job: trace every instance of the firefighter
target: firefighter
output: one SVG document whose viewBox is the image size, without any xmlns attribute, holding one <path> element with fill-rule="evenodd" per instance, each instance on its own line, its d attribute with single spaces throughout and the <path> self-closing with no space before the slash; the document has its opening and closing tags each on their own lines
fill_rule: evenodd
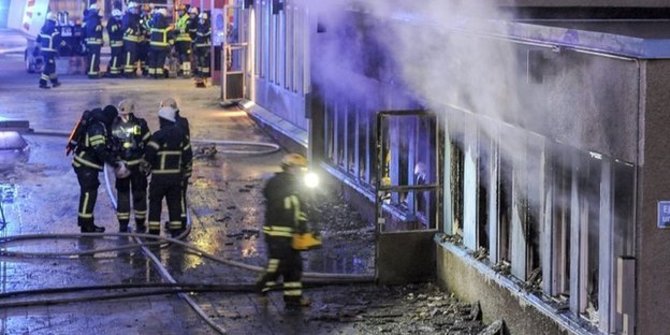
<svg viewBox="0 0 670 335">
<path fill-rule="evenodd" d="M 111 124 L 118 114 L 116 106 L 108 105 L 103 109 L 97 108 L 90 111 L 85 128 L 81 133 L 81 137 L 74 151 L 75 155 L 72 164 L 80 186 L 80 194 L 78 210 L 78 223 L 82 233 L 104 232 L 106 228 L 94 225 L 94 209 L 96 202 L 99 184 L 98 176 L 105 163 L 109 164 L 120 170 L 125 169 L 125 164 L 115 157 L 110 146 L 110 132 Z"/>
<path fill-rule="evenodd" d="M 187 145 L 190 147 L 190 128 L 188 119 L 180 115 L 180 111 L 177 103 L 174 98 L 169 98 L 162 101 L 160 107 L 165 107 L 167 106 L 173 108 L 175 111 L 175 122 L 178 127 L 183 131 L 186 136 Z M 187 166 L 184 172 L 183 177 L 181 184 L 181 221 L 184 226 L 187 224 L 186 202 L 186 198 L 188 183 L 190 178 L 192 174 L 192 166 Z"/>
<path fill-rule="evenodd" d="M 145 157 L 152 175 L 149 190 L 149 233 L 157 235 L 160 233 L 160 222 L 162 199 L 166 198 L 169 216 L 168 229 L 172 237 L 180 236 L 186 227 L 181 224 L 181 183 L 183 179 L 184 171 L 191 170 L 192 158 L 191 148 L 186 139 L 186 135 L 176 124 L 176 112 L 173 108 L 165 106 L 158 111 L 160 129 L 153 134 L 146 148 Z"/>
<path fill-rule="evenodd" d="M 199 87 L 205 87 L 207 79 L 210 77 L 210 58 L 211 36 L 211 25 L 207 12 L 199 13 L 198 28 L 194 45 L 197 63 L 197 72 L 196 85 Z"/>
<path fill-rule="evenodd" d="M 140 44 L 144 38 L 144 34 L 142 26 L 140 22 L 139 5 L 135 2 L 129 2 L 128 7 L 123 19 L 124 47 L 125 57 L 124 76 L 128 78 L 132 78 L 136 77 L 136 64 L 138 59 Z"/>
<path fill-rule="evenodd" d="M 123 14 L 119 9 L 114 9 L 112 12 L 112 17 L 108 20 L 107 29 L 110 42 L 111 55 L 106 76 L 114 77 L 118 77 L 123 71 L 122 63 L 123 65 L 124 38 L 124 34 L 122 18 Z"/>
<path fill-rule="evenodd" d="M 177 16 L 176 29 L 175 48 L 179 58 L 180 68 L 180 72 L 183 77 L 191 77 L 191 64 L 190 62 L 192 49 L 191 48 L 192 40 L 189 31 L 191 17 L 186 11 L 185 5 L 181 4 L 177 8 Z"/>
<path fill-rule="evenodd" d="M 100 78 L 99 66 L 100 62 L 100 54 L 103 43 L 103 29 L 97 4 L 92 4 L 86 14 L 84 25 L 84 40 L 86 45 L 87 55 L 87 74 L 90 79 L 96 79 Z"/>
<path fill-rule="evenodd" d="M 148 58 L 150 46 L 152 17 L 154 10 L 150 4 L 144 4 L 142 8 L 142 12 L 140 18 L 140 24 L 142 28 L 143 38 L 139 45 L 138 55 L 138 59 L 140 62 L 139 66 L 144 76 L 148 75 Z"/>
<path fill-rule="evenodd" d="M 162 8 L 157 10 L 156 14 L 152 21 L 150 46 L 149 57 L 149 75 L 155 78 L 164 78 L 164 70 L 165 60 L 169 52 L 171 47 L 174 43 L 173 32 L 168 22 L 167 13 L 167 9 Z"/>
<path fill-rule="evenodd" d="M 112 138 L 116 155 L 126 164 L 130 174 L 124 178 L 118 175 L 115 184 L 117 192 L 117 217 L 119 221 L 119 232 L 129 232 L 129 225 L 131 213 L 130 207 L 131 189 L 135 223 L 135 230 L 144 233 L 147 210 L 147 177 L 145 172 L 140 169 L 146 146 L 151 135 L 145 119 L 134 116 L 135 105 L 132 100 L 127 99 L 120 102 L 118 106 L 119 115 L 112 124 Z"/>
<path fill-rule="evenodd" d="M 188 32 L 190 36 L 192 41 L 194 42 L 197 36 L 198 27 L 199 21 L 198 19 L 199 11 L 198 7 L 193 6 L 188 10 L 190 20 L 189 21 Z"/>
<path fill-rule="evenodd" d="M 263 192 L 266 202 L 265 222 L 263 229 L 268 250 L 268 262 L 265 272 L 256 284 L 263 296 L 275 285 L 278 278 L 283 275 L 283 291 L 285 304 L 288 308 L 309 306 L 310 301 L 302 296 L 302 259 L 300 253 L 292 244 L 294 233 L 306 231 L 307 220 L 299 186 L 301 181 L 299 177 L 307 165 L 307 160 L 300 154 L 289 154 L 283 157 L 281 164 L 282 171 L 274 175 L 265 185 Z"/>
<path fill-rule="evenodd" d="M 50 89 L 49 82 L 53 88 L 61 85 L 57 78 L 55 60 L 58 54 L 58 46 L 63 42 L 56 24 L 56 15 L 52 12 L 47 13 L 47 19 L 38 36 L 36 41 L 40 52 L 43 58 L 44 64 L 43 70 L 39 82 L 39 88 Z"/>
</svg>

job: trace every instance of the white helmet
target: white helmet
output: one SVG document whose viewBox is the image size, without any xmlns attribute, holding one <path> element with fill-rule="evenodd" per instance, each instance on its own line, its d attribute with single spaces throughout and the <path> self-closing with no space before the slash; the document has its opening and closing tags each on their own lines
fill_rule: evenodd
<svg viewBox="0 0 670 335">
<path fill-rule="evenodd" d="M 99 10 L 98 4 L 94 3 L 90 5 L 89 9 L 90 11 L 94 11 L 98 12 Z"/>
<path fill-rule="evenodd" d="M 123 16 L 122 11 L 118 9 L 114 9 L 112 12 L 112 16 L 116 17 L 120 17 Z"/>
<path fill-rule="evenodd" d="M 198 8 L 194 6 L 191 6 L 189 10 L 189 14 L 193 14 L 198 15 L 199 13 Z"/>
<path fill-rule="evenodd" d="M 156 13 L 157 13 L 165 17 L 167 17 L 167 10 L 165 8 L 161 8 L 156 11 Z"/>
<path fill-rule="evenodd" d="M 199 14 L 199 19 L 203 20 L 207 20 L 208 18 L 208 16 L 206 12 L 203 12 Z"/>
<path fill-rule="evenodd" d="M 135 8 L 139 7 L 138 6 L 138 4 L 136 2 L 132 1 L 128 3 L 127 6 L 128 9 Z"/>
<path fill-rule="evenodd" d="M 46 19 L 49 20 L 53 21 L 57 21 L 56 13 L 55 15 L 53 12 L 48 12 L 50 13 L 47 13 Z"/>
</svg>

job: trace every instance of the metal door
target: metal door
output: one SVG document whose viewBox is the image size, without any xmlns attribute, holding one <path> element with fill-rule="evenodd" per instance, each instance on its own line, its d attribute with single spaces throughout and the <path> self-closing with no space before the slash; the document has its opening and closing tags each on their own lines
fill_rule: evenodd
<svg viewBox="0 0 670 335">
<path fill-rule="evenodd" d="M 375 208 L 377 240 L 376 253 L 376 279 L 383 283 L 399 283 L 431 280 L 435 274 L 435 249 L 433 238 L 438 230 L 441 194 L 438 159 L 438 145 L 439 129 L 435 115 L 422 110 L 410 110 L 406 111 L 380 111 L 377 116 L 377 166 Z"/>
<path fill-rule="evenodd" d="M 223 10 L 223 24 L 225 35 L 221 39 L 222 43 L 221 62 L 221 97 L 222 103 L 229 103 L 238 101 L 249 98 L 248 80 L 249 58 L 248 45 L 249 33 L 249 13 L 242 6 L 236 5 L 226 5 Z"/>
</svg>

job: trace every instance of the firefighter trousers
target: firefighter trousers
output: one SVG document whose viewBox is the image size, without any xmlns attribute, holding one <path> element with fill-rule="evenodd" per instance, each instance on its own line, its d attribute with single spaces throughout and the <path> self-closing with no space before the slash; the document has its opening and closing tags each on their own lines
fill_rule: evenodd
<svg viewBox="0 0 670 335">
<path fill-rule="evenodd" d="M 50 83 L 58 85 L 58 80 L 56 72 L 56 67 L 55 62 L 56 52 L 42 52 L 42 56 L 44 61 L 44 65 L 42 73 L 40 79 L 39 84 L 42 88 L 48 86 L 49 81 Z"/>
<path fill-rule="evenodd" d="M 210 78 L 210 47 L 196 47 L 196 51 L 197 73 L 198 77 L 203 78 Z"/>
<path fill-rule="evenodd" d="M 165 60 L 168 54 L 169 48 L 151 48 L 149 51 L 149 67 L 148 71 L 149 75 L 155 78 L 164 78 L 164 70 Z"/>
<path fill-rule="evenodd" d="M 124 73 L 125 76 L 131 77 L 136 75 L 136 64 L 138 60 L 138 53 L 139 43 L 134 41 L 130 41 L 126 40 L 124 43 L 125 60 Z"/>
<path fill-rule="evenodd" d="M 187 210 L 186 212 L 187 207 L 186 194 L 187 194 L 188 180 L 187 178 L 183 178 L 181 182 L 181 217 L 180 215 L 181 221 L 183 226 L 186 227 L 187 221 Z"/>
<path fill-rule="evenodd" d="M 288 303 L 298 302 L 302 297 L 302 284 L 301 280 L 303 268 L 300 252 L 291 247 L 291 238 L 285 237 L 272 237 L 266 236 L 268 251 L 268 263 L 264 273 L 258 281 L 257 286 L 262 293 L 266 293 L 276 286 L 278 278 L 283 276 L 283 293 L 284 301 Z"/>
<path fill-rule="evenodd" d="M 175 48 L 179 57 L 180 70 L 183 76 L 191 76 L 191 41 L 176 41 L 175 44 Z"/>
<path fill-rule="evenodd" d="M 74 168 L 80 188 L 80 193 L 78 211 L 78 225 L 82 227 L 91 227 L 94 223 L 94 209 L 97 198 L 98 188 L 100 184 L 98 178 L 99 170 L 84 166 Z"/>
<path fill-rule="evenodd" d="M 181 218 L 181 178 L 169 176 L 152 175 L 149 190 L 149 233 L 158 234 L 160 231 L 160 223 L 163 197 L 166 199 L 169 217 L 168 228 L 170 231 L 174 231 L 183 229 Z"/>
<path fill-rule="evenodd" d="M 131 214 L 131 194 L 132 196 L 132 209 L 134 212 L 136 226 L 142 226 L 145 224 L 147 212 L 147 178 L 145 174 L 139 170 L 139 166 L 129 166 L 131 173 L 127 178 L 117 179 L 115 185 L 117 192 L 117 217 L 121 227 L 127 227 L 129 223 Z"/>
<path fill-rule="evenodd" d="M 121 74 L 124 69 L 123 64 L 123 53 L 124 49 L 122 45 L 118 46 L 111 47 L 111 55 L 107 71 L 111 76 L 115 77 Z"/>
<path fill-rule="evenodd" d="M 97 44 L 87 44 L 87 74 L 90 79 L 95 79 L 100 77 L 99 66 L 100 68 L 100 61 L 101 45 Z"/>
</svg>

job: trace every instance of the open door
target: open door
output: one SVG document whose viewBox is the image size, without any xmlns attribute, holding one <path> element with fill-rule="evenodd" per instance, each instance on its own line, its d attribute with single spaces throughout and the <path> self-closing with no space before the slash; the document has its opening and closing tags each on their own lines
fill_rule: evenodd
<svg viewBox="0 0 670 335">
<path fill-rule="evenodd" d="M 438 123 L 435 116 L 425 111 L 413 110 L 409 111 L 380 111 L 377 116 L 377 154 L 376 215 L 377 246 L 376 251 L 376 277 L 379 282 L 389 284 L 424 281 L 433 279 L 435 274 L 435 249 L 433 238 L 439 227 L 440 187 L 438 175 Z"/>
<path fill-rule="evenodd" d="M 221 102 L 224 104 L 241 101 L 243 99 L 248 99 L 248 84 L 249 54 L 248 50 L 249 46 L 248 40 L 250 35 L 249 13 L 242 6 L 236 5 L 225 5 L 223 12 L 223 22 L 225 29 L 225 36 L 222 40 L 221 65 Z"/>
</svg>

